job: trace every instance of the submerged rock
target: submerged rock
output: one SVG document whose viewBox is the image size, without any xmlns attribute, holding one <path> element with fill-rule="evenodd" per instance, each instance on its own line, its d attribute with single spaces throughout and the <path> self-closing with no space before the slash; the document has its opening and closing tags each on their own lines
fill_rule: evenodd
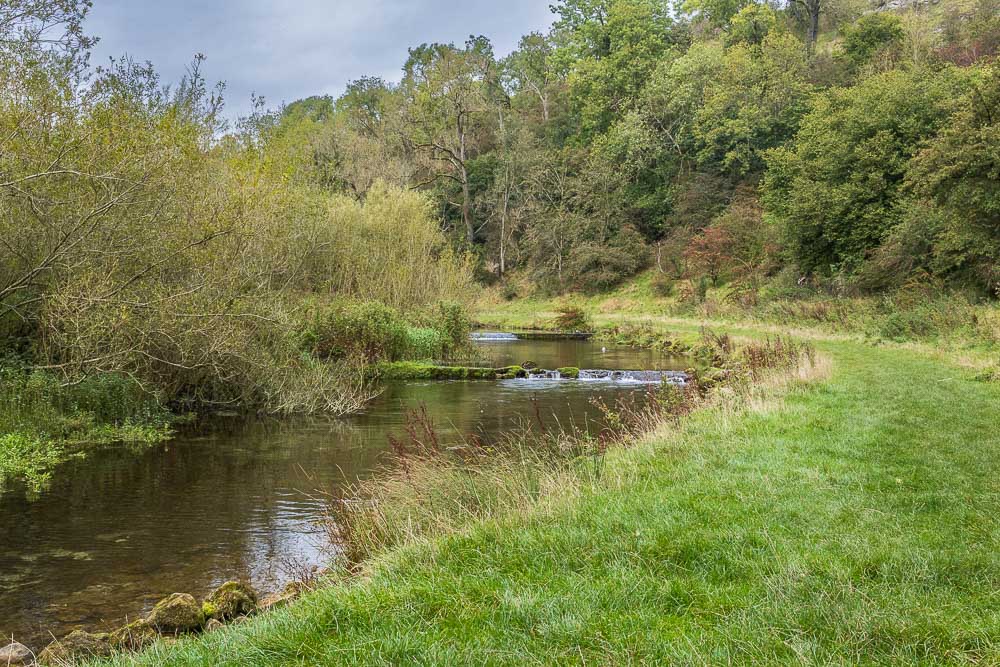
<svg viewBox="0 0 1000 667">
<path fill-rule="evenodd" d="M 26 667 L 35 663 L 35 657 L 32 651 L 26 646 L 17 642 L 13 642 L 6 646 L 0 649 L 0 666 L 5 667 Z"/>
<path fill-rule="evenodd" d="M 189 594 L 176 593 L 157 603 L 150 614 L 146 619 L 146 623 L 162 634 L 173 634 L 190 632 L 198 630 L 204 626 L 205 618 L 201 605 Z"/>
<path fill-rule="evenodd" d="M 134 651 L 142 649 L 157 640 L 158 632 L 144 620 L 138 620 L 112 632 L 109 637 L 109 643 L 113 649 L 124 651 Z"/>
<path fill-rule="evenodd" d="M 53 642 L 41 652 L 38 658 L 39 663 L 43 665 L 60 665 L 73 662 L 81 658 L 104 657 L 109 656 L 112 651 L 108 633 L 93 634 L 80 630 L 71 633 L 62 639 Z"/>
<path fill-rule="evenodd" d="M 235 581 L 231 581 L 224 584 L 211 593 L 204 603 L 203 608 L 204 615 L 208 618 L 222 621 L 253 613 L 257 607 L 257 595 L 253 588 L 248 585 Z"/>
</svg>

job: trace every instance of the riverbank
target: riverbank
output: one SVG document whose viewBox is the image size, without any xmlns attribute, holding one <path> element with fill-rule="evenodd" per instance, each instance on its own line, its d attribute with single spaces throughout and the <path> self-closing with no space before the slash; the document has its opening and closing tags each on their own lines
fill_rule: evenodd
<svg viewBox="0 0 1000 667">
<path fill-rule="evenodd" d="M 32 364 L 30 353 L 4 355 L 4 344 L 10 343 L 0 335 L 0 493 L 9 484 L 24 482 L 31 492 L 41 491 L 66 461 L 86 456 L 108 445 L 152 445 L 170 440 L 177 425 L 221 413 L 247 417 L 344 416 L 362 411 L 379 393 L 375 383 L 419 369 L 427 376 L 442 360 L 465 359 L 474 351 L 469 340 L 470 324 L 465 305 L 443 302 L 421 310 L 404 311 L 376 302 L 340 300 L 332 301 L 307 301 L 284 325 L 288 328 L 281 332 L 282 344 L 290 346 L 291 359 L 281 365 L 278 375 L 267 380 L 281 386 L 264 388 L 247 377 L 243 387 L 236 373 L 225 381 L 235 393 L 224 400 L 211 396 L 218 386 L 204 377 L 158 389 L 158 381 L 144 381 L 133 372 L 98 370 L 68 374 L 63 367 Z"/>
<path fill-rule="evenodd" d="M 561 495 L 556 491 L 534 507 L 474 524 L 454 535 L 418 542 L 374 560 L 363 577 L 311 594 L 292 607 L 213 634 L 117 659 L 117 664 L 310 664 L 624 662 L 736 663 L 989 662 L 999 659 L 994 594 L 1000 571 L 1000 500 L 996 483 L 1000 469 L 1000 384 L 980 380 L 982 357 L 943 355 L 924 347 L 872 346 L 813 330 L 811 338 L 832 363 L 828 377 L 773 389 L 740 413 L 718 407 L 691 416 L 681 429 L 664 428 L 630 449 L 608 452 L 602 483 Z M 696 332 L 699 321 L 670 321 L 671 332 Z M 608 312 L 622 322 L 650 322 L 650 317 Z M 750 324 L 736 328 L 747 337 L 771 332 Z"/>
</svg>

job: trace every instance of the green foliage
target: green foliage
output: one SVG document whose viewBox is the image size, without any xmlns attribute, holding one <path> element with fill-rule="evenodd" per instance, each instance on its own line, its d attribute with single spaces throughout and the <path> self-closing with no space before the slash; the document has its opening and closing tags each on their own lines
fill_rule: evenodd
<svg viewBox="0 0 1000 667">
<path fill-rule="evenodd" d="M 936 211 L 924 212 L 915 222 L 941 221 L 930 229 L 934 236 L 932 243 L 933 270 L 940 275 L 956 274 L 1000 295 L 1000 162 L 1000 67 L 994 64 L 982 70 L 982 75 L 972 82 L 972 90 L 962 98 L 959 108 L 946 124 L 945 128 L 911 161 L 907 175 L 907 183 L 915 194 L 931 202 Z"/>
<path fill-rule="evenodd" d="M 784 228 L 789 252 L 802 269 L 827 274 L 837 270 L 854 271 L 902 221 L 905 208 L 902 185 L 909 161 L 923 143 L 943 127 L 966 80 L 966 75 L 951 68 L 938 70 L 889 71 L 866 80 L 852 88 L 835 89 L 816 97 L 793 142 L 770 152 L 763 190 L 764 207 Z"/>
<path fill-rule="evenodd" d="M 748 9 L 752 12 L 755 7 L 765 5 L 758 5 L 752 0 L 684 0 L 681 6 L 685 11 L 704 19 L 714 27 L 724 27 L 731 22 L 736 23 L 736 17 L 742 16 L 746 17 L 745 13 Z"/>
<path fill-rule="evenodd" d="M 657 270 L 651 281 L 650 287 L 655 295 L 662 298 L 673 296 L 675 289 L 675 281 L 667 275 Z"/>
<path fill-rule="evenodd" d="M 438 315 L 435 324 L 444 342 L 443 351 L 445 356 L 464 349 L 468 347 L 470 334 L 472 329 L 472 323 L 465 308 L 459 303 L 442 302 L 438 307 Z"/>
<path fill-rule="evenodd" d="M 586 33 L 579 41 L 590 45 L 585 51 L 588 55 L 577 60 L 568 81 L 571 96 L 580 118 L 582 138 L 586 140 L 607 129 L 616 115 L 628 109 L 639 94 L 648 76 L 670 44 L 671 19 L 666 3 L 656 0 L 620 0 L 607 3 L 607 16 L 601 17 L 600 26 L 592 26 L 592 20 L 577 24 L 577 29 Z"/>
<path fill-rule="evenodd" d="M 55 467 L 85 446 L 117 442 L 144 443 L 159 442 L 169 437 L 174 419 L 153 395 L 148 394 L 134 380 L 116 375 L 104 375 L 86 378 L 77 383 L 66 384 L 50 372 L 29 370 L 12 365 L 0 365 L 0 487 L 11 478 L 23 478 L 36 489 L 45 483 Z"/>
<path fill-rule="evenodd" d="M 843 32 L 842 56 L 852 69 L 856 69 L 866 64 L 878 53 L 886 53 L 901 46 L 905 35 L 901 20 L 897 15 L 878 12 L 864 15 L 851 25 L 846 26 Z"/>
<path fill-rule="evenodd" d="M 760 46 L 740 43 L 726 50 L 719 69 L 705 85 L 701 107 L 694 115 L 693 138 L 700 165 L 704 168 L 739 176 L 763 170 L 763 152 L 782 143 L 794 135 L 806 110 L 811 88 L 806 79 L 807 63 L 804 45 L 790 34 L 772 33 L 764 37 Z"/>
<path fill-rule="evenodd" d="M 615 286 L 623 280 L 633 275 L 643 268 L 648 260 L 648 248 L 641 236 L 634 229 L 625 228 L 605 243 L 593 242 L 584 242 L 573 247 L 568 256 L 565 269 L 565 279 L 578 290 L 588 292 L 603 291 Z"/>
<path fill-rule="evenodd" d="M 411 326 L 406 328 L 406 355 L 416 359 L 438 359 L 443 357 L 446 346 L 446 338 L 439 330 L 432 328 Z"/>
<path fill-rule="evenodd" d="M 23 478 L 29 486 L 35 489 L 41 488 L 50 478 L 52 469 L 65 460 L 64 448 L 60 445 L 44 441 L 38 437 L 19 433 L 0 434 L 0 492 L 5 487 L 5 481 L 16 478 Z"/>
<path fill-rule="evenodd" d="M 380 302 L 353 302 L 335 304 L 317 310 L 310 328 L 304 337 L 311 345 L 312 352 L 323 359 L 341 360 L 358 355 L 370 362 L 381 360 L 397 360 L 404 356 L 409 346 L 408 328 L 405 321 L 395 309 Z"/>
<path fill-rule="evenodd" d="M 752 3 L 743 7 L 732 17 L 726 37 L 727 44 L 745 43 L 751 45 L 761 45 L 767 36 L 781 27 L 781 18 L 774 9 L 765 4 Z"/>
</svg>

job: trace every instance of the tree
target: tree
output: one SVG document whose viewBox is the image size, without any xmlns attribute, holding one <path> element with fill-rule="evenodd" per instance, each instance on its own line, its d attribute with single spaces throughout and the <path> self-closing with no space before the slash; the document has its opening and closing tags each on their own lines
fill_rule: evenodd
<svg viewBox="0 0 1000 667">
<path fill-rule="evenodd" d="M 896 15 L 880 12 L 864 15 L 852 25 L 847 26 L 843 32 L 843 43 L 841 49 L 841 58 L 848 63 L 852 70 L 856 70 L 866 64 L 879 52 L 895 48 L 902 44 L 905 35 L 901 20 Z"/>
<path fill-rule="evenodd" d="M 772 8 L 765 4 L 749 4 L 736 13 L 731 19 L 726 40 L 727 45 L 737 44 L 760 45 L 768 35 L 780 28 L 780 19 L 778 15 Z"/>
<path fill-rule="evenodd" d="M 626 113 L 632 108 L 650 75 L 673 40 L 671 30 L 673 23 L 667 6 L 659 0 L 618 0 L 609 4 L 605 13 L 599 13 L 602 39 L 602 47 L 583 50 L 588 54 L 576 62 L 569 77 L 570 96 L 580 119 L 581 139 L 586 143 L 609 128 L 616 116 Z M 588 35 L 593 32 L 580 27 Z"/>
<path fill-rule="evenodd" d="M 782 224 L 790 253 L 804 271 L 826 273 L 833 271 L 854 272 L 902 220 L 905 207 L 901 189 L 909 159 L 944 125 L 965 83 L 965 74 L 949 67 L 938 72 L 893 70 L 870 78 L 852 88 L 834 89 L 814 98 L 812 108 L 802 121 L 798 134 L 788 145 L 772 150 L 767 156 L 767 167 L 762 193 L 765 210 Z"/>
<path fill-rule="evenodd" d="M 484 226 L 489 227 L 489 237 L 496 243 L 496 270 L 499 277 L 503 277 L 512 265 L 511 255 L 518 247 L 518 240 L 530 217 L 530 186 L 531 172 L 536 163 L 538 150 L 528 128 L 520 125 L 508 125 L 499 136 L 497 149 L 490 154 L 488 184 L 478 196 Z"/>
<path fill-rule="evenodd" d="M 813 53 L 819 35 L 820 17 L 822 12 L 825 8 L 825 4 L 826 0 L 789 0 L 790 4 L 794 7 L 798 8 L 805 12 L 806 32 L 806 42 L 809 52 Z"/>
<path fill-rule="evenodd" d="M 964 272 L 999 295 L 1000 285 L 1000 66 L 992 64 L 972 83 L 971 91 L 964 96 L 960 107 L 945 125 L 941 133 L 932 139 L 910 162 L 906 176 L 908 188 L 919 197 L 928 200 L 944 214 L 946 222 L 937 234 L 934 251 L 938 270 L 942 273 Z"/>
<path fill-rule="evenodd" d="M 551 61 L 553 50 L 551 42 L 542 34 L 536 32 L 522 37 L 517 50 L 510 54 L 503 63 L 503 69 L 507 83 L 513 92 L 526 91 L 537 97 L 541 106 L 543 122 L 548 123 L 550 116 L 551 89 L 558 80 Z"/>
<path fill-rule="evenodd" d="M 702 168 L 736 177 L 763 171 L 763 153 L 768 149 L 780 145 L 795 134 L 801 118 L 805 113 L 812 89 L 807 81 L 808 67 L 803 46 L 797 38 L 787 33 L 773 32 L 765 37 L 760 45 L 740 43 L 726 49 L 719 72 L 705 85 L 701 107 L 695 112 L 691 132 L 699 164 Z"/>
<path fill-rule="evenodd" d="M 452 45 L 432 44 L 412 49 L 405 68 L 401 92 L 405 99 L 404 136 L 412 149 L 426 158 L 425 171 L 427 175 L 422 184 L 430 184 L 443 177 L 459 184 L 461 201 L 453 204 L 460 209 L 467 243 L 472 244 L 476 241 L 468 161 L 490 144 L 492 123 L 502 120 L 502 97 L 497 68 L 490 43 L 482 37 L 471 39 L 462 50 Z"/>
<path fill-rule="evenodd" d="M 703 19 L 715 28 L 723 28 L 729 25 L 730 21 L 745 8 L 754 6 L 754 0 L 684 0 L 681 6 L 685 12 Z"/>
</svg>

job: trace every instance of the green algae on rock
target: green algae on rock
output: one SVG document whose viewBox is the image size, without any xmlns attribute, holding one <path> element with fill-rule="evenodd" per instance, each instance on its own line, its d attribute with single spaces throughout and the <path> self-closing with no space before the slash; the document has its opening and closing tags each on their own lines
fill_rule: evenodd
<svg viewBox="0 0 1000 667">
<path fill-rule="evenodd" d="M 223 621 L 250 614 L 257 610 L 257 595 L 253 588 L 248 585 L 235 581 L 229 581 L 221 586 L 211 593 L 202 605 L 202 609 L 206 618 Z"/>
</svg>

